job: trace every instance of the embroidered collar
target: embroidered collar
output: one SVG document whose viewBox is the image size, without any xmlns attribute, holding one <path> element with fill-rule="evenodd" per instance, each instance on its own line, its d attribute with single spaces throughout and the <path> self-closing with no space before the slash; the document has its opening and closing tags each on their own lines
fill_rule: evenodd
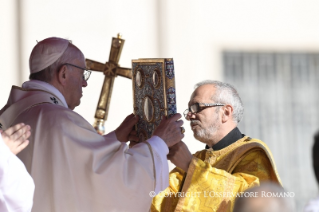
<svg viewBox="0 0 319 212">
<path fill-rule="evenodd" d="M 27 89 L 34 89 L 43 90 L 53 94 L 61 100 L 63 105 L 67 108 L 68 108 L 68 106 L 64 97 L 60 91 L 56 88 L 50 84 L 43 81 L 35 80 L 31 80 L 23 83 L 22 88 Z M 50 99 L 53 101 L 55 100 Z M 56 104 L 55 101 L 54 103 Z"/>
</svg>

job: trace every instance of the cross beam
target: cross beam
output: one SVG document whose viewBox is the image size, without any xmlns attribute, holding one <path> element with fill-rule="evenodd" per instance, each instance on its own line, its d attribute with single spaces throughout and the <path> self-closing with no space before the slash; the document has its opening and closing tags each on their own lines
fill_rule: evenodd
<svg viewBox="0 0 319 212">
<path fill-rule="evenodd" d="M 96 110 L 95 115 L 95 121 L 93 125 L 97 132 L 102 135 L 105 133 L 105 129 L 104 124 L 107 119 L 111 98 L 114 82 L 116 76 L 120 76 L 125 77 L 132 80 L 132 74 L 130 68 L 126 68 L 120 67 L 118 63 L 120 58 L 122 49 L 124 45 L 125 40 L 121 39 L 120 33 L 119 35 L 118 33 L 117 38 L 112 37 L 112 43 L 109 57 L 109 61 L 105 63 L 101 63 L 90 59 L 86 59 L 86 66 L 88 70 L 96 71 L 104 73 L 105 77 L 100 96 Z"/>
</svg>

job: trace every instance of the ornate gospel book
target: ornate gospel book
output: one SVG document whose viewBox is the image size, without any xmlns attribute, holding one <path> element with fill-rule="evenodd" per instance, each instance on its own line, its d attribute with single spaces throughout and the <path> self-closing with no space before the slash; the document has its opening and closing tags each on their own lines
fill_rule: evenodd
<svg viewBox="0 0 319 212">
<path fill-rule="evenodd" d="M 144 59 L 132 60 L 132 74 L 133 96 L 133 104 L 134 114 L 139 116 L 139 120 L 136 125 L 136 129 L 141 142 L 146 140 L 151 137 L 154 131 L 161 121 L 163 116 L 169 116 L 176 113 L 176 102 L 175 79 L 173 58 L 167 59 Z"/>
</svg>

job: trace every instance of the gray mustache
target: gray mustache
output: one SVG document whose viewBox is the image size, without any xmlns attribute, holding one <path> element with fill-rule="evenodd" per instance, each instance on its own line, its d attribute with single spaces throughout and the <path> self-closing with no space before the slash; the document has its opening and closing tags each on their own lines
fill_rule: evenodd
<svg viewBox="0 0 319 212">
<path fill-rule="evenodd" d="M 191 125 L 196 124 L 200 125 L 199 124 L 201 123 L 197 120 L 191 120 Z"/>
</svg>

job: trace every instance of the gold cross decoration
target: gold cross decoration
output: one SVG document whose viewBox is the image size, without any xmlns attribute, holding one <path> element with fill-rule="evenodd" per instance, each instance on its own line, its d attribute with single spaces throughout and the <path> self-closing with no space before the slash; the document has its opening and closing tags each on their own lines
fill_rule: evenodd
<svg viewBox="0 0 319 212">
<path fill-rule="evenodd" d="M 114 80 L 116 76 L 120 76 L 132 79 L 132 74 L 130 68 L 124 68 L 120 67 L 118 63 L 120 58 L 122 49 L 124 45 L 125 40 L 121 39 L 121 35 L 119 33 L 116 38 L 112 37 L 111 51 L 110 49 L 109 61 L 104 64 L 104 63 L 97 62 L 86 58 L 86 66 L 88 70 L 96 71 L 104 73 L 105 77 L 100 96 L 96 110 L 95 115 L 95 122 L 93 126 L 99 134 L 103 135 L 105 132 L 104 124 L 107 119 L 112 92 L 113 88 Z"/>
</svg>

